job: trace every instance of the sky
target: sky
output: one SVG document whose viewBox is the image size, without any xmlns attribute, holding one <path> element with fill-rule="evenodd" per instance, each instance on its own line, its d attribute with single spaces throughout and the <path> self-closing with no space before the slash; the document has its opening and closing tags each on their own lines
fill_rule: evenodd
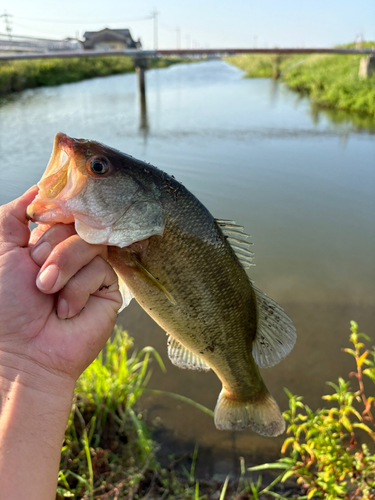
<svg viewBox="0 0 375 500">
<path fill-rule="evenodd" d="M 108 0 L 101 2 L 90 0 L 66 0 L 59 2 L 48 0 L 3 0 L 0 9 L 0 15 L 5 13 L 12 15 L 9 19 L 13 34 L 58 39 L 69 37 L 82 37 L 85 31 L 96 31 L 107 27 L 115 29 L 129 28 L 134 39 L 140 38 L 144 49 L 154 49 L 154 22 L 151 13 L 157 11 L 157 43 L 159 49 L 178 48 L 295 47 L 331 47 L 338 44 L 352 42 L 359 36 L 367 40 L 375 40 L 375 0 L 225 0 L 191 0 L 184 2 L 173 0 Z M 6 33 L 4 17 L 0 17 L 0 34 Z"/>
</svg>

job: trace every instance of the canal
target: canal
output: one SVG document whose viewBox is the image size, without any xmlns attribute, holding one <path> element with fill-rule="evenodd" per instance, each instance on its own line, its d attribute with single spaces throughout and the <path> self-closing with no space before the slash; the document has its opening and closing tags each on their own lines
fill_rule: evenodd
<svg viewBox="0 0 375 500">
<path fill-rule="evenodd" d="M 220 60 L 175 66 L 147 72 L 148 112 L 146 126 L 141 127 L 135 74 L 129 74 L 95 79 L 57 87 L 31 90 L 3 99 L 0 104 L 0 204 L 10 201 L 40 179 L 49 158 L 55 133 L 60 131 L 72 136 L 97 140 L 155 165 L 173 175 L 197 196 L 217 218 L 232 219 L 243 225 L 254 243 L 255 263 L 249 273 L 255 284 L 285 308 L 297 328 L 298 340 L 293 352 L 278 365 L 261 373 L 282 410 L 288 408 L 284 387 L 305 397 L 305 401 L 314 408 L 324 405 L 321 396 L 330 391 L 325 381 L 347 376 L 353 368 L 352 358 L 340 351 L 348 342 L 350 319 L 356 320 L 362 330 L 375 339 L 375 224 L 375 137 L 371 131 L 359 130 L 351 123 L 349 115 L 338 122 L 329 113 L 313 111 L 309 100 L 268 79 L 244 79 L 241 71 Z M 277 458 L 282 439 L 263 438 L 247 430 L 241 433 L 221 432 L 215 429 L 212 419 L 191 406 L 167 397 L 145 394 L 142 401 L 147 421 L 155 427 L 162 454 L 191 452 L 196 442 L 200 447 L 201 473 L 222 474 L 238 465 L 238 456 L 244 456 L 247 464 Z M 167 359 L 165 334 L 134 301 L 119 317 L 119 322 L 135 339 L 137 347 L 152 345 L 161 353 L 168 368 L 165 375 L 154 365 L 150 387 L 181 394 L 213 409 L 221 386 L 214 373 L 194 372 L 176 369 Z"/>
</svg>

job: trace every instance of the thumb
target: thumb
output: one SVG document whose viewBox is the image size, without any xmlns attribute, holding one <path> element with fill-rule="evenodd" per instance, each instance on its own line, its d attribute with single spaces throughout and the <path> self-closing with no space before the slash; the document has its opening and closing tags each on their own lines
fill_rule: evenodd
<svg viewBox="0 0 375 500">
<path fill-rule="evenodd" d="M 11 245 L 24 247 L 27 246 L 30 234 L 26 212 L 27 206 L 30 204 L 37 194 L 38 190 L 37 186 L 34 186 L 20 197 L 9 203 L 0 207 L 0 242 Z"/>
</svg>

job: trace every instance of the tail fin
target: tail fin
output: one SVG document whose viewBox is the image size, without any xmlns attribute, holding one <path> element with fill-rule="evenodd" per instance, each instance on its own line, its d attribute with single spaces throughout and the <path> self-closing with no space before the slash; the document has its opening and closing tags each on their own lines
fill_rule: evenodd
<svg viewBox="0 0 375 500">
<path fill-rule="evenodd" d="M 285 429 L 285 422 L 281 414 L 278 406 L 271 394 L 267 392 L 263 398 L 253 403 L 229 400 L 222 389 L 218 399 L 214 414 L 215 425 L 220 430 L 242 430 L 248 427 L 261 435 L 273 437 L 283 433 Z"/>
</svg>

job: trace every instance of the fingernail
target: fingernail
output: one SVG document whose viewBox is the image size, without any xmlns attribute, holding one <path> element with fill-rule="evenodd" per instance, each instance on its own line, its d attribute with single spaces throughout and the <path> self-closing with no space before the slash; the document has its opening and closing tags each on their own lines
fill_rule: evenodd
<svg viewBox="0 0 375 500">
<path fill-rule="evenodd" d="M 31 256 L 35 263 L 36 263 L 41 266 L 45 261 L 50 254 L 52 250 L 50 243 L 46 242 L 44 242 L 34 247 L 31 252 Z"/>
<path fill-rule="evenodd" d="M 57 311 L 58 316 L 60 319 L 64 319 L 68 318 L 69 314 L 69 308 L 68 304 L 65 299 L 61 298 L 58 302 Z"/>
<path fill-rule="evenodd" d="M 52 289 L 56 282 L 58 278 L 59 274 L 59 268 L 53 264 L 49 266 L 37 277 L 36 284 L 39 289 L 43 291 L 48 291 Z"/>
</svg>

